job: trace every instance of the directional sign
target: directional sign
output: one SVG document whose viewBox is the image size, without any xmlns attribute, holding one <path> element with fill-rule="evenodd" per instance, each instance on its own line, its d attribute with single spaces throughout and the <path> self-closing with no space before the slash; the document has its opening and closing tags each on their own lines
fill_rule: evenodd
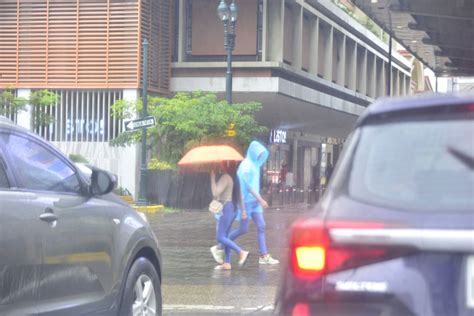
<svg viewBox="0 0 474 316">
<path fill-rule="evenodd" d="M 147 128 L 156 125 L 156 121 L 154 116 L 147 116 L 147 117 L 125 122 L 124 124 L 125 126 L 125 131 L 133 131 L 139 129 Z"/>
</svg>

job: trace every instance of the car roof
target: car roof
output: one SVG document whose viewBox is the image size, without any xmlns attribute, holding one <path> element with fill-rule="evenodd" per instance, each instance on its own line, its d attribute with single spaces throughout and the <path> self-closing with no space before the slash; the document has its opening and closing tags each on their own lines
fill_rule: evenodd
<svg viewBox="0 0 474 316">
<path fill-rule="evenodd" d="M 474 95 L 435 94 L 421 94 L 415 96 L 395 98 L 391 97 L 386 97 L 380 98 L 368 107 L 366 111 L 361 115 L 357 123 L 357 126 L 362 125 L 365 120 L 369 117 L 376 115 L 387 113 L 401 112 L 405 111 L 429 108 L 443 107 L 453 105 L 474 104 Z"/>
<path fill-rule="evenodd" d="M 18 125 L 16 123 L 4 116 L 0 115 L 0 128 L 4 128 L 12 130 L 20 131 L 26 133 L 31 134 L 29 130 Z"/>
<path fill-rule="evenodd" d="M 24 127 L 20 126 L 16 123 L 4 116 L 0 116 L 0 129 L 5 129 L 25 134 L 40 141 L 45 142 L 45 140 L 35 133 Z M 47 141 L 46 143 L 50 146 L 51 146 Z"/>
</svg>

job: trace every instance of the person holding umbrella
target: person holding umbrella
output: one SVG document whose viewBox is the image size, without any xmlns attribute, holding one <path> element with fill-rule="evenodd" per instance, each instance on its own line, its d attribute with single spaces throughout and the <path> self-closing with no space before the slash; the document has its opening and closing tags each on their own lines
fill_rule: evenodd
<svg viewBox="0 0 474 316">
<path fill-rule="evenodd" d="M 248 232 L 249 218 L 252 218 L 257 228 L 257 237 L 260 253 L 259 264 L 266 265 L 272 265 L 279 264 L 279 260 L 273 259 L 267 250 L 265 231 L 266 226 L 263 215 L 263 209 L 268 208 L 268 203 L 260 196 L 260 169 L 268 158 L 269 153 L 265 146 L 254 140 L 249 146 L 246 157 L 239 166 L 237 173 L 239 180 L 243 202 L 243 206 L 240 213 L 240 226 L 230 233 L 229 237 L 232 241 Z M 216 261 L 221 260 L 221 254 L 218 249 L 218 245 L 211 248 L 211 252 Z"/>
<path fill-rule="evenodd" d="M 243 157 L 239 152 L 232 147 L 225 145 L 209 145 L 194 148 L 187 152 L 178 163 L 181 171 L 194 171 L 212 170 L 210 175 L 211 185 L 211 189 L 214 199 L 223 204 L 222 211 L 216 217 L 217 221 L 216 236 L 217 241 L 220 243 L 222 250 L 215 246 L 211 248 L 215 259 L 220 264 L 214 268 L 222 271 L 231 269 L 230 259 L 230 253 L 232 249 L 239 254 L 239 266 L 243 266 L 247 260 L 249 252 L 243 250 L 234 242 L 229 237 L 229 233 L 233 222 L 237 215 L 238 205 L 242 203 L 240 191 L 240 185 L 236 173 L 236 167 Z M 216 181 L 216 171 L 224 171 L 218 181 Z"/>
<path fill-rule="evenodd" d="M 230 262 L 231 258 L 230 253 L 233 249 L 239 256 L 239 266 L 243 266 L 248 258 L 249 252 L 241 249 L 234 241 L 229 238 L 229 234 L 231 229 L 232 224 L 236 217 L 238 205 L 242 205 L 239 181 L 238 181 L 235 167 L 228 163 L 223 163 L 222 168 L 224 172 L 216 183 L 216 173 L 213 169 L 210 174 L 211 187 L 212 193 L 215 199 L 223 203 L 223 207 L 222 214 L 218 215 L 217 234 L 216 239 L 220 244 L 224 246 L 224 263 L 215 267 L 216 270 L 231 270 L 231 264 Z"/>
</svg>

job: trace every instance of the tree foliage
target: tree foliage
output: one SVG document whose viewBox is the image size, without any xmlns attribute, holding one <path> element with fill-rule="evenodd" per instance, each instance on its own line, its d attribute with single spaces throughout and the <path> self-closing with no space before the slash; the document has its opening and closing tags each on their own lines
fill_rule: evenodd
<svg viewBox="0 0 474 316">
<path fill-rule="evenodd" d="M 17 115 L 21 112 L 27 110 L 27 105 L 31 106 L 32 113 L 31 128 L 35 128 L 50 124 L 50 123 L 54 122 L 54 117 L 48 114 L 47 108 L 53 106 L 57 103 L 59 98 L 57 94 L 46 89 L 31 91 L 29 98 L 19 97 L 15 96 L 15 88 L 9 87 L 0 92 L 0 114 L 9 117 Z"/>
<path fill-rule="evenodd" d="M 15 96 L 15 89 L 10 87 L 5 88 L 0 94 L 0 115 L 4 116 L 9 117 L 16 115 L 20 112 L 25 110 L 28 102 L 27 98 L 19 97 Z"/>
<path fill-rule="evenodd" d="M 172 98 L 148 97 L 148 113 L 157 119 L 157 125 L 146 130 L 150 140 L 149 146 L 152 150 L 152 156 L 164 161 L 174 164 L 180 159 L 185 151 L 194 146 L 205 144 L 223 144 L 228 143 L 237 145 L 243 150 L 253 138 L 266 132 L 266 128 L 258 124 L 255 119 L 255 115 L 261 108 L 261 104 L 254 102 L 242 103 L 230 105 L 225 101 L 218 100 L 216 95 L 211 93 L 197 92 L 193 93 L 178 93 Z M 141 113 L 142 107 L 142 102 L 129 102 L 121 100 L 113 104 L 113 115 L 118 118 L 125 119 L 131 119 L 134 113 Z M 114 145 L 126 145 L 139 142 L 141 138 L 141 131 L 121 133 L 116 139 L 110 141 Z M 235 137 L 229 137 L 228 132 L 231 127 L 235 132 Z"/>
<path fill-rule="evenodd" d="M 47 125 L 54 122 L 54 117 L 48 114 L 47 108 L 53 106 L 57 103 L 59 98 L 57 94 L 46 89 L 32 91 L 29 99 L 29 103 L 32 107 L 32 127 L 39 127 Z"/>
</svg>

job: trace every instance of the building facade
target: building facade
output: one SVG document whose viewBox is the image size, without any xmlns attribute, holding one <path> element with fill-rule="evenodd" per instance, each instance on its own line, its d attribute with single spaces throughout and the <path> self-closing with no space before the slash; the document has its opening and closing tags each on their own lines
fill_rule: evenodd
<svg viewBox="0 0 474 316">
<path fill-rule="evenodd" d="M 265 182 L 280 182 L 282 165 L 289 164 L 288 169 L 295 175 L 296 187 L 305 190 L 314 182 L 314 166 L 320 166 L 323 172 L 329 160 L 333 163 L 337 158 L 340 147 L 357 118 L 372 101 L 379 97 L 388 95 L 387 77 L 391 76 L 390 95 L 396 96 L 410 94 L 411 62 L 393 50 L 390 70 L 387 44 L 329 0 L 237 0 L 240 10 L 237 22 L 233 69 L 234 76 L 233 87 L 234 102 L 257 101 L 262 102 L 263 108 L 257 119 L 270 128 L 271 132 L 284 131 L 286 135 L 285 142 L 268 140 L 271 155 L 265 171 Z M 223 26 L 216 14 L 217 0 L 177 0 L 175 7 L 175 27 L 177 31 L 174 47 L 171 84 L 171 91 L 213 91 L 224 97 L 226 57 L 223 42 Z"/>
<path fill-rule="evenodd" d="M 226 57 L 224 48 L 223 27 L 216 14 L 217 0 L 0 0 L 0 89 L 14 87 L 18 96 L 27 96 L 32 90 L 47 88 L 60 96 L 58 103 L 46 111 L 55 119 L 53 123 L 35 131 L 68 154 L 80 154 L 97 166 L 118 174 L 121 186 L 135 193 L 137 177 L 137 151 L 135 147 L 111 147 L 108 142 L 123 131 L 123 123 L 112 116 L 111 105 L 119 99 L 136 100 L 140 95 L 142 76 L 142 42 L 145 37 L 150 43 L 148 76 L 150 93 L 169 95 L 181 91 L 213 91 L 224 98 Z M 295 186 L 306 190 L 314 181 L 314 170 L 317 165 L 324 171 L 329 162 L 335 162 L 343 142 L 357 118 L 374 99 L 390 94 L 395 96 L 409 94 L 412 63 L 393 50 L 390 70 L 388 47 L 386 43 L 329 0 L 237 0 L 240 10 L 237 25 L 237 35 L 234 53 L 234 102 L 259 101 L 264 107 L 256 118 L 271 131 L 266 138 L 271 154 L 265 169 L 265 183 L 281 182 L 281 171 L 284 163 L 295 176 Z M 30 126 L 31 110 L 21 113 L 15 118 L 20 125 Z M 386 86 L 389 75 L 391 79 L 390 89 Z"/>
<path fill-rule="evenodd" d="M 135 146 L 120 148 L 110 146 L 108 142 L 123 131 L 123 122 L 114 118 L 110 108 L 118 99 L 137 100 L 140 93 L 142 74 L 142 41 L 146 38 L 149 42 L 149 93 L 167 95 L 169 90 L 172 20 L 172 1 L 161 0 L 0 0 L 0 89 L 15 88 L 17 95 L 27 97 L 34 89 L 48 89 L 57 93 L 59 97 L 57 104 L 47 110 L 55 122 L 35 131 L 68 154 L 81 154 L 92 164 L 118 174 L 120 185 L 134 193 L 137 173 L 129 167 L 136 165 L 137 153 Z M 29 128 L 31 108 L 14 118 L 19 124 Z"/>
</svg>

